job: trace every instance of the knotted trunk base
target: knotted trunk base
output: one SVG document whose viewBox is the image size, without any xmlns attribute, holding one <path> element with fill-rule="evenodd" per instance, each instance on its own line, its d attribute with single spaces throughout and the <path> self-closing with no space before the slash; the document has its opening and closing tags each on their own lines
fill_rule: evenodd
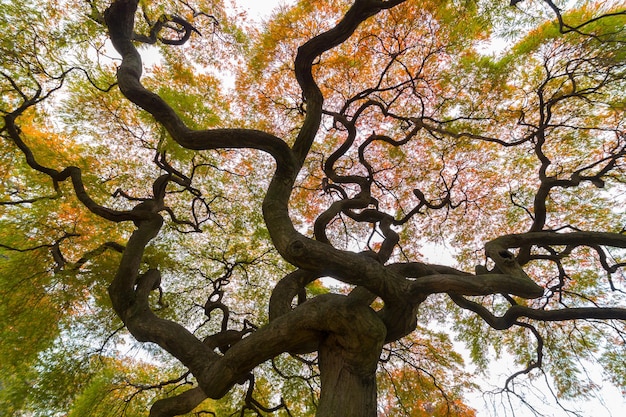
<svg viewBox="0 0 626 417">
<path fill-rule="evenodd" d="M 371 309 L 360 307 L 349 309 L 351 315 L 356 315 L 359 320 L 346 320 L 343 327 L 346 332 L 338 333 L 330 333 L 319 347 L 319 364 L 321 376 L 321 395 L 316 417 L 377 417 L 377 398 L 376 371 L 386 333 L 384 324 Z"/>
</svg>

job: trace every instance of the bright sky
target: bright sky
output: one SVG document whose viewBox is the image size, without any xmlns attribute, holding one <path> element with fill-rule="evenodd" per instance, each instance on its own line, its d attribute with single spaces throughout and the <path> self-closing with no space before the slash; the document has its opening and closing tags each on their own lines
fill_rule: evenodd
<svg viewBox="0 0 626 417">
<path fill-rule="evenodd" d="M 280 0 L 235 0 L 235 4 L 236 3 L 249 13 L 249 16 L 253 18 L 263 18 L 269 15 L 272 10 L 276 7 L 281 4 L 290 3 L 290 1 Z"/>
</svg>

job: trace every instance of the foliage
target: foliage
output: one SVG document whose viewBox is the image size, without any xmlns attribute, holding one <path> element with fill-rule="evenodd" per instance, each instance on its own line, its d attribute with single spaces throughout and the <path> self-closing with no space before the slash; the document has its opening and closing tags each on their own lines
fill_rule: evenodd
<svg viewBox="0 0 626 417">
<path fill-rule="evenodd" d="M 219 0 L 107 1 L 95 0 L 3 1 L 0 10 L 0 324 L 0 406 L 8 416 L 142 416 L 207 415 L 333 415 L 339 408 L 347 416 L 475 416 L 466 398 L 495 360 L 508 359 L 518 367 L 497 392 L 515 401 L 517 381 L 547 379 L 554 392 L 553 404 L 595 397 L 598 385 L 584 368 L 601 365 L 604 378 L 624 391 L 626 225 L 624 194 L 626 56 L 623 2 L 581 2 L 568 8 L 548 0 L 497 1 L 329 0 L 282 5 L 261 25 L 249 20 L 233 6 Z M 425 255 L 433 244 L 453 250 L 455 267 L 445 265 L 439 254 L 429 261 Z"/>
</svg>

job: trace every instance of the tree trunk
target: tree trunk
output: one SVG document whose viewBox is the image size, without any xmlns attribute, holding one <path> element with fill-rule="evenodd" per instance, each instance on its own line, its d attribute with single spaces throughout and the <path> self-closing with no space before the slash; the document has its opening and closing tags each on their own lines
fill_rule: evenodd
<svg viewBox="0 0 626 417">
<path fill-rule="evenodd" d="M 316 417 L 377 417 L 377 407 L 376 366 L 381 351 L 380 346 L 373 346 L 368 351 L 369 360 L 363 360 L 356 364 L 342 345 L 340 338 L 331 334 L 321 345 L 319 351 L 319 362 L 321 377 L 321 395 Z"/>
</svg>

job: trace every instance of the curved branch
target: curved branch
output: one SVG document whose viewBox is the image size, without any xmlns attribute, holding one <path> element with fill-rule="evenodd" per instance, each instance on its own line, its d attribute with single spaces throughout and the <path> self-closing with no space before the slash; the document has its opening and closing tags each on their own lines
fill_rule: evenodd
<svg viewBox="0 0 626 417">
<path fill-rule="evenodd" d="M 165 44 L 172 45 L 182 45 L 186 43 L 194 32 L 201 36 L 201 33 L 190 23 L 186 20 L 176 15 L 163 14 L 159 18 L 151 27 L 149 36 L 142 35 L 135 33 L 133 36 L 133 40 L 149 44 L 155 44 L 157 40 Z M 182 30 L 173 29 L 178 32 L 182 32 L 182 36 L 178 39 L 170 39 L 159 36 L 159 33 L 168 26 L 169 21 L 180 26 Z"/>
<path fill-rule="evenodd" d="M 292 301 L 297 295 L 300 301 L 302 291 L 306 297 L 305 286 L 321 276 L 306 270 L 299 269 L 285 276 L 277 283 L 272 292 L 269 303 L 269 320 L 271 321 L 287 313 L 292 310 Z"/>
<path fill-rule="evenodd" d="M 574 32 L 584 36 L 598 37 L 596 35 L 588 33 L 582 32 L 581 29 L 590 24 L 605 18 L 626 15 L 626 10 L 619 10 L 615 12 L 611 12 L 600 15 L 587 20 L 577 25 L 573 26 L 565 22 L 560 8 L 551 0 L 543 0 L 554 13 L 559 23 L 559 29 L 562 34 L 565 34 L 570 32 Z M 513 5 L 524 0 L 511 0 L 511 4 Z"/>
<path fill-rule="evenodd" d="M 158 400 L 151 406 L 150 410 L 149 417 L 172 417 L 187 414 L 189 413 L 207 398 L 206 394 L 199 387 L 195 387 L 175 396 Z"/>
<path fill-rule="evenodd" d="M 610 307 L 589 307 L 571 308 L 556 310 L 539 310 L 519 305 L 515 305 L 508 309 L 506 313 L 500 317 L 496 316 L 483 306 L 473 301 L 467 299 L 457 294 L 449 293 L 450 298 L 460 307 L 472 311 L 477 314 L 482 318 L 493 328 L 499 330 L 504 330 L 509 328 L 515 324 L 519 318 L 523 317 L 534 320 L 550 322 L 556 321 L 594 319 L 611 320 L 626 320 L 626 308 Z"/>
<path fill-rule="evenodd" d="M 505 235 L 488 242 L 485 246 L 495 248 L 519 248 L 528 245 L 557 245 L 577 247 L 578 246 L 605 246 L 622 248 L 626 248 L 626 235 L 618 233 L 606 232 L 580 231 L 561 233 L 551 231 L 527 232 L 526 233 Z"/>
<path fill-rule="evenodd" d="M 384 9 L 389 9 L 402 3 L 407 0 L 378 1 L 374 0 L 356 0 L 338 24 L 329 30 L 309 40 L 299 48 L 295 61 L 295 74 L 307 103 L 307 113 L 305 121 L 294 144 L 293 149 L 297 159 L 302 163 L 308 153 L 320 125 L 322 113 L 323 96 L 312 74 L 312 69 L 314 61 L 325 52 L 345 42 L 363 21 Z"/>
<path fill-rule="evenodd" d="M 60 171 L 41 164 L 37 160 L 32 151 L 21 138 L 20 130 L 15 123 L 15 119 L 16 115 L 12 114 L 4 117 L 5 121 L 5 128 L 11 139 L 24 155 L 27 163 L 31 168 L 48 176 L 52 179 L 55 190 L 59 192 L 59 187 L 58 183 L 70 178 L 77 197 L 92 213 L 110 221 L 119 222 L 132 220 L 136 221 L 144 218 L 137 212 L 113 210 L 97 203 L 90 197 L 85 188 L 82 177 L 82 172 L 80 168 L 73 166 L 68 167 Z"/>
<path fill-rule="evenodd" d="M 115 0 L 105 12 L 104 16 L 113 45 L 122 57 L 122 63 L 118 69 L 117 74 L 120 91 L 133 103 L 150 113 L 168 132 L 177 143 L 186 148 L 196 150 L 204 150 L 224 148 L 247 148 L 265 151 L 274 157 L 278 169 L 292 170 L 294 166 L 291 152 L 285 142 L 275 136 L 265 132 L 249 129 L 225 129 L 193 130 L 189 128 L 169 105 L 158 95 L 145 88 L 140 81 L 142 73 L 142 59 L 132 42 L 133 36 L 135 14 L 139 0 Z"/>
<path fill-rule="evenodd" d="M 195 375 L 201 375 L 207 367 L 211 360 L 215 360 L 219 357 L 210 347 L 204 344 L 182 326 L 174 322 L 157 317 L 150 308 L 148 298 L 151 291 L 157 288 L 161 278 L 158 270 L 149 270 L 140 276 L 139 271 L 146 246 L 158 234 L 163 222 L 162 217 L 157 213 L 152 212 L 147 220 L 140 222 L 130 238 L 125 249 L 116 275 L 108 290 L 114 309 L 134 337 L 139 341 L 148 341 L 156 343 L 181 361 Z"/>
<path fill-rule="evenodd" d="M 382 345 L 385 330 L 376 313 L 370 308 L 359 303 L 355 303 L 345 296 L 333 294 L 326 294 L 314 298 L 297 307 L 290 313 L 277 318 L 264 327 L 259 329 L 230 348 L 220 360 L 216 361 L 205 375 L 196 375 L 204 392 L 211 398 L 219 398 L 225 394 L 235 382 L 242 380 L 256 365 L 285 352 L 302 353 L 317 350 L 323 334 L 332 333 L 339 339 L 343 349 L 347 352 L 345 356 L 355 370 L 365 366 L 370 366 L 372 346 Z"/>
<path fill-rule="evenodd" d="M 537 342 L 536 352 L 537 356 L 536 360 L 530 360 L 526 368 L 516 372 L 513 375 L 509 376 L 505 382 L 505 389 L 509 389 L 510 383 L 517 377 L 521 375 L 525 375 L 529 373 L 534 369 L 541 368 L 543 361 L 543 350 L 544 342 L 543 338 L 537 329 L 533 326 L 527 323 L 520 322 L 516 321 L 515 325 L 529 329 L 534 336 Z"/>
</svg>

